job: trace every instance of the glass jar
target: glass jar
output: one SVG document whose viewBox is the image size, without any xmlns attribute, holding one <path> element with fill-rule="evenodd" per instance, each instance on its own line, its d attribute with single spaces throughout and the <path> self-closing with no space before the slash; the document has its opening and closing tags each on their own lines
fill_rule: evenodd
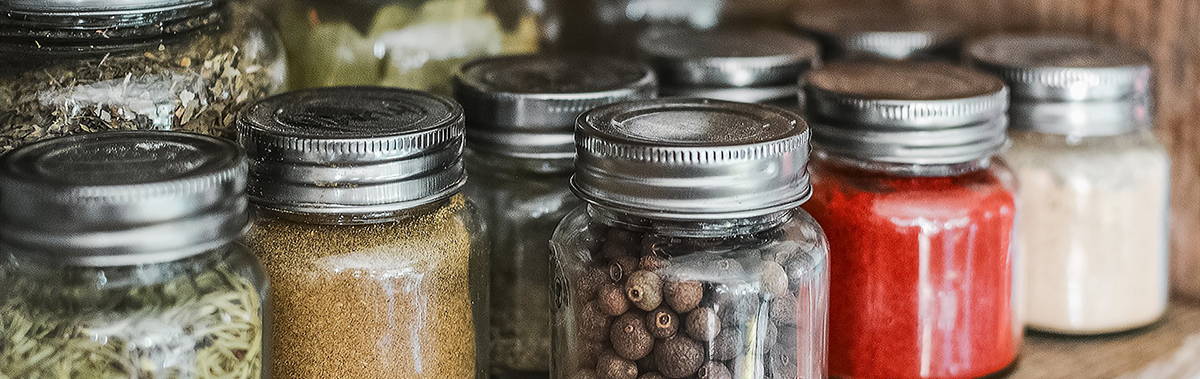
<svg viewBox="0 0 1200 379">
<path fill-rule="evenodd" d="M 0 164 L 0 248 L 5 252 L 0 259 L 0 329 L 0 376 L 10 378 L 263 378 L 269 354 L 263 334 L 269 327 L 264 305 L 267 283 L 258 263 L 237 241 L 249 221 L 245 198 L 246 163 L 240 149 L 231 142 L 193 134 L 165 132 L 116 132 L 58 138 L 30 145 L 7 154 Z"/>
<path fill-rule="evenodd" d="M 1018 240 L 1026 259 L 1027 325 L 1034 329 L 1061 334 L 1098 334 L 1124 331 L 1152 324 L 1165 314 L 1169 300 L 1169 157 L 1151 131 L 1149 58 L 1135 50 L 1074 36 L 995 35 L 972 42 L 967 51 L 972 62 L 1006 79 L 1013 89 L 1011 111 L 1013 148 L 1004 155 L 1015 171 L 1024 191 L 1020 198 L 1024 228 Z M 1195 278 L 1180 270 L 1182 278 Z"/>
<path fill-rule="evenodd" d="M 488 229 L 491 255 L 491 330 L 492 374 L 525 378 L 547 375 L 550 365 L 550 298 L 549 241 L 555 227 L 565 214 L 580 205 L 578 198 L 570 192 L 568 184 L 575 155 L 573 129 L 574 121 L 583 110 L 619 101 L 652 98 L 656 91 L 655 75 L 648 67 L 634 62 L 602 57 L 527 55 L 484 58 L 465 64 L 455 79 L 455 93 L 470 121 L 466 130 L 468 146 L 466 161 L 471 178 L 464 191 L 480 209 Z"/>
<path fill-rule="evenodd" d="M 619 103 L 589 111 L 578 119 L 578 155 L 572 189 L 589 204 L 569 214 L 558 227 L 552 242 L 555 277 L 553 378 L 607 377 L 728 378 L 824 378 L 828 275 L 825 238 L 820 226 L 799 207 L 811 194 L 807 172 L 809 129 L 799 115 L 780 108 L 712 100 L 665 100 Z"/>
<path fill-rule="evenodd" d="M 639 39 L 640 54 L 653 66 L 663 83 L 662 96 L 697 97 L 751 103 L 763 103 L 789 107 L 798 107 L 798 78 L 820 64 L 819 49 L 815 42 L 783 31 L 767 28 L 722 27 L 703 31 L 679 29 L 648 32 Z"/>
<path fill-rule="evenodd" d="M 984 74 L 941 63 L 876 62 L 835 63 L 809 74 L 806 91 L 817 153 L 812 172 L 815 194 L 806 207 L 828 232 L 831 262 L 829 372 L 831 376 L 859 378 L 975 378 L 997 373 L 1015 361 L 1022 338 L 1018 257 L 1014 253 L 1016 206 L 1013 174 L 994 156 L 1005 144 L 1007 92 L 1002 82 Z"/>
<path fill-rule="evenodd" d="M 246 238 L 250 248 L 262 261 L 272 282 L 273 342 L 272 376 L 284 378 L 326 377 L 332 373 L 353 378 L 484 378 L 487 365 L 487 253 L 473 209 L 459 192 L 465 178 L 462 164 L 463 116 L 461 108 L 449 99 L 414 91 L 373 87 L 339 87 L 286 93 L 251 105 L 239 118 L 239 141 L 246 147 L 251 163 L 248 194 L 260 217 Z"/>
<path fill-rule="evenodd" d="M 542 34 L 542 15 L 545 5 L 538 1 L 514 0 L 274 0 L 275 19 L 281 30 L 288 52 L 291 71 L 290 84 L 292 89 L 346 85 L 383 85 L 449 94 L 451 79 L 458 66 L 471 59 L 484 56 L 537 52 Z"/>
<path fill-rule="evenodd" d="M 817 7 L 802 7 L 796 10 L 791 18 L 791 25 L 821 42 L 825 59 L 829 61 L 862 59 L 927 60 L 958 60 L 960 44 L 967 34 L 967 27 L 956 21 L 956 17 L 939 13 L 917 12 L 902 6 L 886 3 L 872 3 L 868 6 L 860 5 L 844 5 Z"/>
<path fill-rule="evenodd" d="M 13 1 L 0 7 L 0 153 L 43 138 L 112 130 L 179 130 L 232 138 L 234 116 L 243 105 L 280 90 L 285 81 L 286 61 L 277 35 L 255 10 L 239 1 L 141 0 L 120 1 L 87 0 L 81 1 Z"/>
</svg>

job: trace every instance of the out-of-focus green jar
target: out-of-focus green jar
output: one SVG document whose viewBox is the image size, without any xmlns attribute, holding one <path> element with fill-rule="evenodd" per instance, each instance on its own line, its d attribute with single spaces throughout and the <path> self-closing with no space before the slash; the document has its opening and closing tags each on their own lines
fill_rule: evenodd
<svg viewBox="0 0 1200 379">
<path fill-rule="evenodd" d="M 538 49 L 542 28 L 540 3 L 527 0 L 265 0 L 265 8 L 275 17 L 288 51 L 291 76 L 289 84 L 292 89 L 345 85 L 383 85 L 449 94 L 451 77 L 459 65 L 471 59 L 485 56 L 534 52 Z"/>
</svg>

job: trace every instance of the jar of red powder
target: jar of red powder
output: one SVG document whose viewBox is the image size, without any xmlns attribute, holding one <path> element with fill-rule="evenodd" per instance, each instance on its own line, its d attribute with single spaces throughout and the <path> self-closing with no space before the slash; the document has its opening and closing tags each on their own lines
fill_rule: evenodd
<svg viewBox="0 0 1200 379">
<path fill-rule="evenodd" d="M 1018 297 L 1017 260 L 1012 248 L 1016 214 L 1012 173 L 994 156 L 1005 144 L 1007 89 L 1001 81 L 987 75 L 941 63 L 861 62 L 832 64 L 807 76 L 808 117 L 814 129 L 813 199 L 805 206 L 825 229 L 829 238 L 831 271 L 829 355 L 831 376 L 861 378 L 975 378 L 999 372 L 1014 363 L 1022 337 Z"/>
</svg>

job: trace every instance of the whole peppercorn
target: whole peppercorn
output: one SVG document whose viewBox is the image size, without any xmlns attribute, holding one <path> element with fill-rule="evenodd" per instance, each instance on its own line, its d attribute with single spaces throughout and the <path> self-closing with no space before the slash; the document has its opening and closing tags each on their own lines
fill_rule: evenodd
<svg viewBox="0 0 1200 379">
<path fill-rule="evenodd" d="M 770 318 L 774 322 L 785 325 L 795 325 L 797 318 L 797 305 L 795 296 L 788 294 L 784 294 L 783 296 L 777 297 L 771 301 L 769 310 Z"/>
<path fill-rule="evenodd" d="M 646 356 L 653 350 L 654 340 L 645 325 L 641 314 L 631 312 L 620 316 L 613 323 L 610 329 L 610 341 L 615 352 L 620 356 L 631 361 L 640 359 Z"/>
<path fill-rule="evenodd" d="M 634 362 L 624 359 L 609 351 L 605 351 L 599 358 L 596 372 L 603 378 L 608 379 L 636 379 L 638 372 L 637 368 Z"/>
<path fill-rule="evenodd" d="M 771 379 L 798 379 L 799 373 L 799 368 L 795 359 L 794 352 L 782 351 L 779 349 L 774 349 L 769 357 L 768 367 L 768 371 L 771 375 Z"/>
<path fill-rule="evenodd" d="M 570 376 L 571 379 L 601 379 L 599 375 L 595 371 L 591 369 L 582 369 L 577 371 Z"/>
<path fill-rule="evenodd" d="M 691 311 L 698 306 L 703 297 L 703 286 L 701 282 L 697 281 L 667 281 L 663 287 L 664 299 L 671 308 L 680 313 L 686 313 Z"/>
<path fill-rule="evenodd" d="M 652 353 L 640 359 L 635 362 L 640 373 L 649 373 L 654 372 L 658 369 L 655 366 L 653 357 Z"/>
<path fill-rule="evenodd" d="M 741 277 L 745 275 L 745 271 L 741 264 L 737 260 L 729 258 L 724 258 L 711 263 L 711 268 L 709 271 L 718 277 L 733 278 Z"/>
<path fill-rule="evenodd" d="M 813 276 L 811 272 L 812 266 L 808 259 L 795 259 L 786 263 L 783 265 L 788 277 L 789 289 L 795 291 L 807 283 Z"/>
<path fill-rule="evenodd" d="M 694 310 L 688 314 L 686 321 L 686 330 L 689 336 L 699 341 L 707 342 L 712 341 L 721 330 L 721 321 L 718 316 L 716 311 L 710 308 L 702 307 Z"/>
<path fill-rule="evenodd" d="M 778 335 L 773 348 L 779 351 L 795 351 L 798 346 L 800 333 L 797 328 L 789 326 L 782 326 L 778 328 Z"/>
<path fill-rule="evenodd" d="M 789 285 L 787 275 L 781 265 L 775 262 L 769 261 L 762 261 L 759 268 L 761 275 L 761 279 L 764 289 L 774 297 L 779 297 L 787 294 Z"/>
<path fill-rule="evenodd" d="M 622 287 L 612 283 L 606 283 L 600 287 L 597 296 L 597 302 L 601 311 L 610 316 L 618 316 L 627 312 L 631 305 L 625 295 Z"/>
<path fill-rule="evenodd" d="M 663 375 L 656 372 L 651 372 L 649 373 L 645 373 L 638 377 L 638 379 L 667 379 Z"/>
<path fill-rule="evenodd" d="M 648 313 L 646 320 L 646 324 L 652 336 L 656 338 L 663 339 L 675 335 L 679 328 L 681 321 L 678 314 L 664 306 L 660 307 Z"/>
<path fill-rule="evenodd" d="M 774 346 L 778 338 L 779 333 L 779 329 L 775 324 L 771 322 L 766 323 L 766 330 L 762 346 Z"/>
<path fill-rule="evenodd" d="M 601 341 L 608 337 L 608 328 L 611 317 L 604 313 L 596 301 L 591 301 L 584 305 L 580 310 L 577 322 L 579 335 L 584 339 L 592 341 Z"/>
<path fill-rule="evenodd" d="M 647 235 L 640 241 L 641 253 L 642 256 L 664 257 L 666 254 L 663 248 L 666 244 L 663 238 L 653 235 Z"/>
<path fill-rule="evenodd" d="M 722 289 L 714 292 L 713 296 L 715 307 L 721 320 L 727 325 L 734 326 L 740 325 L 750 318 L 754 316 L 757 311 L 759 298 L 758 296 L 741 295 Z"/>
<path fill-rule="evenodd" d="M 676 335 L 665 340 L 656 345 L 654 351 L 655 363 L 661 374 L 668 378 L 683 378 L 695 374 L 704 362 L 704 350 L 701 344 L 687 337 Z"/>
<path fill-rule="evenodd" d="M 697 373 L 697 377 L 700 379 L 732 379 L 733 376 L 729 369 L 722 363 L 713 361 L 709 361 L 700 367 Z"/>
<path fill-rule="evenodd" d="M 613 258 L 608 270 L 610 278 L 613 282 L 618 282 L 627 277 L 638 269 L 639 263 L 638 258 L 631 256 L 622 256 L 620 257 Z"/>
<path fill-rule="evenodd" d="M 644 311 L 650 311 L 656 308 L 660 305 L 662 298 L 662 282 L 658 275 L 650 271 L 641 270 L 632 273 L 626 282 L 625 287 L 626 295 L 633 304 Z"/>
<path fill-rule="evenodd" d="M 586 302 L 595 298 L 598 289 L 605 283 L 609 282 L 608 273 L 599 267 L 592 266 L 584 269 L 576 280 L 575 287 L 577 299 L 581 302 Z"/>
<path fill-rule="evenodd" d="M 666 267 L 669 265 L 669 261 L 667 259 L 656 256 L 648 255 L 640 258 L 639 267 L 642 270 L 652 271 L 656 271 Z"/>
<path fill-rule="evenodd" d="M 597 365 L 597 360 L 600 354 L 604 349 L 604 344 L 601 342 L 581 340 L 574 347 L 574 353 L 577 359 L 578 367 L 593 368 Z"/>
<path fill-rule="evenodd" d="M 741 355 L 745 350 L 742 338 L 742 334 L 738 328 L 725 328 L 718 333 L 713 342 L 710 354 L 712 359 L 719 360 L 731 360 Z"/>
</svg>

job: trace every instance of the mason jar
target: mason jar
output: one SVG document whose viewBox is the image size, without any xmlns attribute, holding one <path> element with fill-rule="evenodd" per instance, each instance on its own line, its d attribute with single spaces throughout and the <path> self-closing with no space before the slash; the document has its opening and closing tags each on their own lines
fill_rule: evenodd
<svg viewBox="0 0 1200 379">
<path fill-rule="evenodd" d="M 1024 228 L 1018 239 L 1026 258 L 1027 325 L 1036 330 L 1067 334 L 1097 334 L 1125 331 L 1154 323 L 1165 314 L 1169 300 L 1169 235 L 1170 163 L 1165 147 L 1152 135 L 1150 59 L 1134 49 L 1077 36 L 994 35 L 971 42 L 967 51 L 972 63 L 1005 79 L 1012 88 L 1011 133 L 1014 147 L 1005 154 L 1023 188 L 1020 203 Z M 1181 259 L 1178 267 L 1182 284 L 1195 283 L 1200 267 Z"/>
<path fill-rule="evenodd" d="M 484 58 L 465 64 L 455 79 L 455 94 L 467 115 L 467 168 L 471 178 L 464 191 L 479 207 L 487 228 L 491 254 L 491 370 L 494 375 L 526 378 L 547 375 L 550 365 L 550 298 L 549 241 L 555 227 L 562 218 L 581 203 L 568 187 L 575 156 L 573 129 L 575 119 L 584 110 L 618 101 L 653 98 L 656 91 L 655 75 L 649 68 L 636 62 L 596 56 L 525 55 Z"/>
<path fill-rule="evenodd" d="M 0 3 L 0 153 L 45 138 L 76 134 L 117 130 L 177 130 L 232 138 L 235 114 L 247 103 L 280 90 L 286 77 L 284 54 L 276 34 L 256 11 L 239 1 L 146 0 L 62 0 L 40 1 L 19 0 Z"/>
<path fill-rule="evenodd" d="M 253 104 L 238 118 L 239 140 L 246 148 L 250 163 L 248 194 L 259 218 L 247 236 L 248 246 L 262 261 L 272 282 L 273 346 L 272 376 L 283 378 L 323 378 L 333 373 L 350 378 L 485 378 L 487 349 L 487 253 L 473 208 L 459 192 L 465 180 L 462 157 L 464 127 L 462 109 L 450 99 L 415 91 L 377 87 L 338 87 L 285 93 Z"/>
<path fill-rule="evenodd" d="M 0 158 L 0 278 L 0 335 L 0 376 L 14 378 L 265 378 L 270 355 L 263 332 L 270 329 L 265 309 L 267 282 L 256 259 L 237 241 L 249 223 L 245 192 L 246 157 L 235 144 L 216 138 L 187 133 L 134 131 L 62 137 L 27 145 Z"/>
<path fill-rule="evenodd" d="M 352 85 L 376 85 L 406 88 L 449 95 L 451 80 L 459 65 L 474 58 L 505 54 L 523 54 L 536 52 L 545 32 L 543 24 L 546 5 L 540 1 L 515 0 L 265 0 L 282 32 L 287 50 L 291 72 L 289 85 L 292 89 Z"/>
<path fill-rule="evenodd" d="M 800 31 L 821 42 L 825 59 L 829 61 L 867 59 L 906 60 L 958 60 L 960 47 L 967 33 L 967 27 L 951 16 L 934 12 L 917 12 L 905 7 L 883 3 L 873 3 L 869 5 L 842 5 L 819 7 L 802 7 L 794 11 L 790 18 L 791 24 Z"/>
<path fill-rule="evenodd" d="M 811 73 L 806 79 L 807 112 L 814 131 L 813 199 L 804 206 L 826 230 L 831 247 L 831 261 L 829 375 L 850 378 L 977 378 L 1000 372 L 1015 361 L 1022 339 L 1019 257 L 1015 253 L 1017 208 L 1014 176 L 996 155 L 1004 147 L 1008 93 L 1003 82 L 989 75 L 941 63 L 867 61 L 832 64 Z"/>
<path fill-rule="evenodd" d="M 827 246 L 821 227 L 799 206 L 812 194 L 807 171 L 810 132 L 804 120 L 792 111 L 768 106 L 699 99 L 667 99 L 614 104 L 587 111 L 578 119 L 578 158 L 571 188 L 587 203 L 564 218 L 553 236 L 554 302 L 554 377 L 671 378 L 823 378 L 825 374 L 825 346 L 829 277 L 826 259 Z"/>
<path fill-rule="evenodd" d="M 640 54 L 655 70 L 661 79 L 663 96 L 708 98 L 738 102 L 771 104 L 786 107 L 798 107 L 799 77 L 820 64 L 819 47 L 812 40 L 781 30 L 764 27 L 721 27 L 703 31 L 680 29 L 652 31 L 642 35 L 638 44 Z"/>
</svg>

